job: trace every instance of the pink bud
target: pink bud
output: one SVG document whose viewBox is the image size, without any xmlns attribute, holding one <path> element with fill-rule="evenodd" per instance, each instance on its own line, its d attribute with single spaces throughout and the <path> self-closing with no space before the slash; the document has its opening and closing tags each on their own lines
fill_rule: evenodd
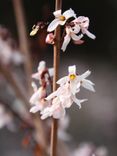
<svg viewBox="0 0 117 156">
<path fill-rule="evenodd" d="M 55 42 L 54 41 L 55 37 L 53 33 L 49 33 L 46 38 L 46 43 L 50 44 L 54 44 Z"/>
</svg>

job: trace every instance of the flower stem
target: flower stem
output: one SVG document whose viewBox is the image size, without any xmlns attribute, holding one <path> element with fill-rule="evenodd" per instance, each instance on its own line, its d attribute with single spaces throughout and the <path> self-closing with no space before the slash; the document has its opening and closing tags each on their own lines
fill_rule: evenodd
<svg viewBox="0 0 117 156">
<path fill-rule="evenodd" d="M 54 70 L 53 85 L 53 90 L 54 92 L 57 88 L 57 84 L 56 83 L 58 79 L 59 66 L 60 54 L 60 37 L 61 33 L 60 26 L 58 26 L 55 31 L 56 41 L 55 45 L 54 46 L 54 50 L 53 48 L 54 52 L 54 58 L 53 62 Z M 56 156 L 57 142 L 57 134 L 58 124 L 58 120 L 54 119 L 53 119 L 52 123 L 51 132 L 51 143 L 50 156 Z M 55 5 L 55 10 L 57 10 L 61 9 L 62 5 L 62 0 L 56 0 Z"/>
</svg>

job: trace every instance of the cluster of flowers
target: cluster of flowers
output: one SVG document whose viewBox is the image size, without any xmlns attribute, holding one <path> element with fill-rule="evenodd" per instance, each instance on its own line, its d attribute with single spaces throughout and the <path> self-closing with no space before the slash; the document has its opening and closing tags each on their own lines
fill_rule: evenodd
<svg viewBox="0 0 117 156">
<path fill-rule="evenodd" d="M 71 66 L 68 67 L 68 76 L 66 76 L 62 78 L 57 81 L 57 84 L 60 85 L 58 89 L 54 92 L 47 96 L 46 86 L 44 83 L 45 83 L 47 84 L 48 80 L 48 78 L 45 74 L 45 77 L 43 79 L 44 82 L 43 84 L 41 76 L 42 78 L 43 73 L 45 73 L 49 75 L 49 72 L 44 72 L 45 71 L 45 64 L 43 61 L 39 63 L 38 71 L 39 72 L 35 74 L 34 73 L 32 77 L 40 80 L 41 87 L 39 89 L 33 84 L 34 91 L 35 91 L 31 98 L 30 99 L 30 103 L 34 105 L 31 109 L 30 112 L 34 113 L 38 111 L 42 111 L 40 113 L 41 115 L 41 119 L 46 119 L 46 118 L 51 116 L 54 118 L 59 119 L 65 116 L 65 110 L 66 108 L 70 108 L 74 101 L 81 109 L 81 103 L 87 100 L 88 99 L 81 99 L 83 100 L 77 99 L 76 94 L 79 93 L 80 89 L 81 86 L 91 91 L 95 92 L 94 85 L 91 81 L 86 79 L 91 73 L 89 70 L 84 73 L 85 74 L 80 75 L 76 74 L 76 67 L 75 65 Z M 41 66 L 42 64 L 43 62 L 43 66 Z M 52 72 L 51 75 L 52 77 Z M 50 70 L 48 70 L 46 69 L 48 71 Z"/>
<path fill-rule="evenodd" d="M 22 53 L 20 53 L 18 48 L 17 47 L 16 43 L 12 37 L 10 33 L 5 27 L 1 26 L 0 27 L 0 63 L 4 63 L 2 64 L 7 65 L 11 63 L 12 63 L 16 65 L 18 65 L 22 63 L 23 63 L 24 59 L 23 55 L 20 54 Z"/>
<path fill-rule="evenodd" d="M 53 13 L 55 17 L 55 18 L 49 25 L 47 29 L 47 33 L 48 31 L 49 33 L 46 38 L 46 43 L 51 44 L 55 44 L 56 40 L 56 38 L 53 32 L 57 27 L 59 25 L 63 26 L 64 24 L 65 26 L 65 28 L 62 36 L 63 36 L 62 42 L 61 45 L 61 50 L 65 51 L 67 47 L 67 46 L 72 39 L 75 44 L 80 44 L 84 43 L 84 40 L 81 40 L 85 34 L 92 39 L 93 39 L 97 38 L 92 33 L 88 31 L 89 23 L 89 18 L 87 17 L 81 16 L 77 17 L 75 13 L 72 9 L 69 9 L 62 14 L 61 11 L 62 10 L 58 10 Z M 44 26 L 41 26 L 45 24 L 45 23 L 40 22 L 38 25 L 33 27 L 33 29 L 30 34 L 31 36 L 36 34 L 38 30 L 44 28 Z M 70 18 L 71 19 L 74 18 L 71 22 Z"/>
</svg>

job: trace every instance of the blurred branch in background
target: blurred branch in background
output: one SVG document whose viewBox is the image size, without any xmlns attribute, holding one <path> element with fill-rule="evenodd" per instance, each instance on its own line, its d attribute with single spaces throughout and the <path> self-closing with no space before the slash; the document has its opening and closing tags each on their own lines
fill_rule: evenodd
<svg viewBox="0 0 117 156">
<path fill-rule="evenodd" d="M 30 78 L 32 71 L 32 65 L 31 61 L 30 52 L 28 41 L 27 33 L 26 28 L 26 21 L 24 15 L 23 7 L 22 4 L 22 0 L 13 0 L 14 12 L 16 17 L 17 31 L 18 29 L 19 42 L 21 51 L 24 53 L 25 58 L 24 67 L 25 65 L 26 78 L 28 85 L 29 95 L 30 95 L 32 91 L 31 90 L 31 78 Z"/>
</svg>

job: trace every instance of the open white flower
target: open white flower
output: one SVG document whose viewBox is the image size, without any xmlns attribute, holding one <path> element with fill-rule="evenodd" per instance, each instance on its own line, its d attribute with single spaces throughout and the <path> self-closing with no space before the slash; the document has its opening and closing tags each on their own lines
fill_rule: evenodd
<svg viewBox="0 0 117 156">
<path fill-rule="evenodd" d="M 80 26 L 81 31 L 84 35 L 85 34 L 92 39 L 95 39 L 97 37 L 95 35 L 88 31 L 89 23 L 89 18 L 88 17 L 80 16 L 74 20 L 73 23 L 76 25 Z"/>
<path fill-rule="evenodd" d="M 68 76 L 66 76 L 58 80 L 57 83 L 58 84 L 61 86 L 62 86 L 67 83 L 69 82 L 70 84 L 70 88 L 73 94 L 73 95 L 77 92 L 79 91 L 80 87 L 81 86 L 93 92 L 95 92 L 95 90 L 93 86 L 94 86 L 94 83 L 89 80 L 85 79 L 91 74 L 91 70 L 90 72 L 89 70 L 84 73 L 81 75 L 77 75 L 76 72 L 76 67 L 74 64 L 73 66 L 69 66 L 68 69 Z"/>
<path fill-rule="evenodd" d="M 51 32 L 55 30 L 58 25 L 64 25 L 68 19 L 72 17 L 76 18 L 76 15 L 72 9 L 70 7 L 70 9 L 66 11 L 65 11 L 62 15 L 61 10 L 58 10 L 53 13 L 55 17 L 55 18 L 49 25 L 47 29 L 48 32 Z"/>
<path fill-rule="evenodd" d="M 76 35 L 80 30 L 79 26 L 78 28 L 77 26 L 72 28 L 73 27 L 67 26 L 66 29 L 66 37 L 65 35 L 64 40 L 61 48 L 64 52 L 65 51 L 67 46 L 71 40 L 71 39 L 76 42 L 78 42 L 83 36 L 83 34 L 77 35 Z"/>
</svg>

